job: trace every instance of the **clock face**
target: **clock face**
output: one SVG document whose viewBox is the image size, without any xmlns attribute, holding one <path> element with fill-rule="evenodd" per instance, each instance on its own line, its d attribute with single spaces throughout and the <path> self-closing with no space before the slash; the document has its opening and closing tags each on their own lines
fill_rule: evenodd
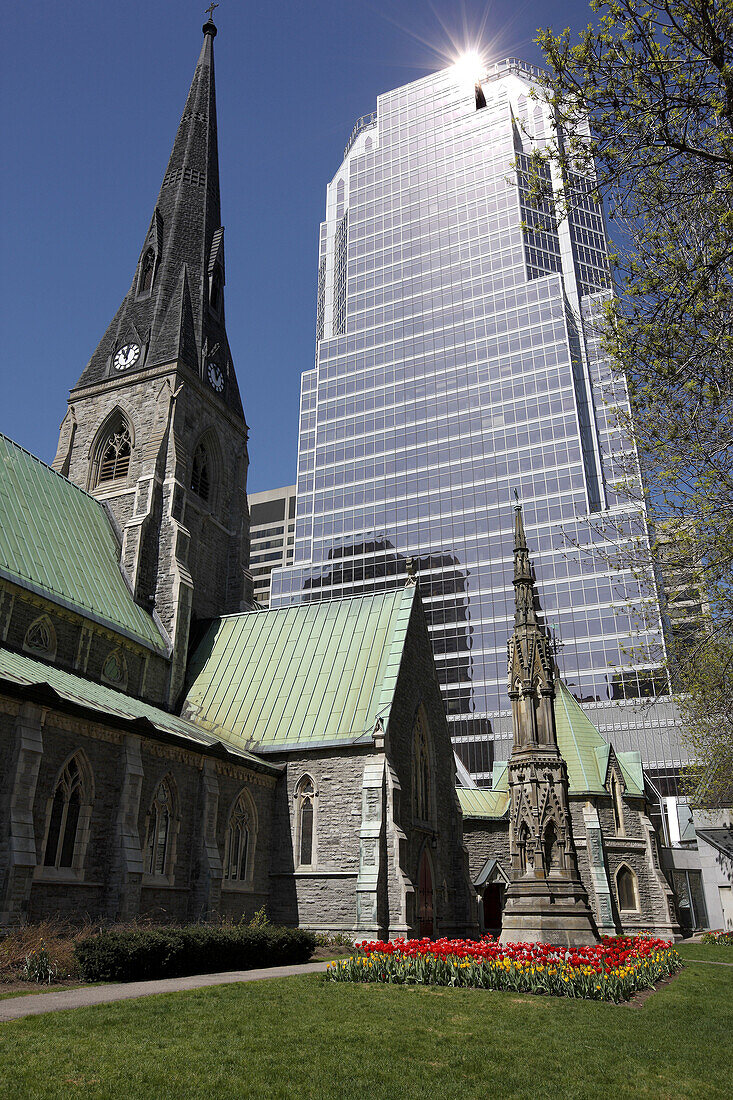
<svg viewBox="0 0 733 1100">
<path fill-rule="evenodd" d="M 207 373 L 209 382 L 212 387 L 217 393 L 221 393 L 224 387 L 224 376 L 221 369 L 217 364 L 211 363 L 208 364 Z"/>
<path fill-rule="evenodd" d="M 113 363 L 116 370 L 122 371 L 127 369 L 136 363 L 140 356 L 141 350 L 140 346 L 135 343 L 130 343 L 120 348 L 116 353 L 114 357 Z"/>
</svg>

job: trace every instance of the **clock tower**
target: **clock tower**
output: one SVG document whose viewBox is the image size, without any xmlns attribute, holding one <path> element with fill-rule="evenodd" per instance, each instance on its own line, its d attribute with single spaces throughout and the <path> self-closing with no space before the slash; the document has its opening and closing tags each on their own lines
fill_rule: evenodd
<svg viewBox="0 0 733 1100">
<path fill-rule="evenodd" d="M 139 603 L 154 609 L 170 638 L 173 662 L 168 702 L 174 706 L 183 685 L 191 620 L 235 612 L 252 603 L 252 589 L 249 571 L 249 522 L 246 498 L 247 429 L 225 326 L 224 230 L 221 225 L 214 71 L 215 26 L 210 18 L 203 28 L 204 40 L 167 167 L 129 290 L 70 395 L 67 414 L 62 424 L 54 467 L 106 503 L 120 530 L 122 561 Z"/>
</svg>

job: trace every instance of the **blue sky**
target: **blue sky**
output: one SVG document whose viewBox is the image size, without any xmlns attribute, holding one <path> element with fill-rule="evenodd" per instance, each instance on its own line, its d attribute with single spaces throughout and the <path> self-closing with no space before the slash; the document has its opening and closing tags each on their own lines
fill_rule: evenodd
<svg viewBox="0 0 733 1100">
<path fill-rule="evenodd" d="M 130 284 L 200 48 L 205 0 L 127 0 L 123 3 L 39 0 L 7 9 L 2 77 L 4 167 L 0 176 L 2 255 L 0 293 L 3 344 L 0 429 L 48 462 L 52 460 L 67 397 Z M 512 55 L 538 64 L 542 57 L 533 42 L 538 25 L 582 27 L 590 19 L 586 0 L 528 2 L 456 0 L 293 0 L 257 5 L 241 0 L 223 0 L 214 17 L 220 32 L 215 43 L 223 220 L 226 228 L 228 332 L 251 433 L 249 490 L 254 491 L 294 482 L 300 373 L 313 365 L 317 241 L 327 182 L 336 170 L 355 119 L 375 108 L 378 94 L 445 67 L 459 48 L 476 44 L 494 61 Z"/>
</svg>

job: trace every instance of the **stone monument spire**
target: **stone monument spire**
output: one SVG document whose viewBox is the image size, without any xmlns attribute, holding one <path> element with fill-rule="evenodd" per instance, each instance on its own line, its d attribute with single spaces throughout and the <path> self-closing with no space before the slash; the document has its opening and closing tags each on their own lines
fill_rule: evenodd
<svg viewBox="0 0 733 1100">
<path fill-rule="evenodd" d="M 509 693 L 513 718 L 513 746 L 509 764 L 511 873 L 502 928 L 502 940 L 578 945 L 596 942 L 587 895 L 579 876 L 569 807 L 567 768 L 557 744 L 554 709 L 555 691 L 555 668 L 550 635 L 541 618 L 541 611 L 525 535 L 521 505 L 515 506 L 514 553 L 515 624 L 508 648 Z"/>
</svg>

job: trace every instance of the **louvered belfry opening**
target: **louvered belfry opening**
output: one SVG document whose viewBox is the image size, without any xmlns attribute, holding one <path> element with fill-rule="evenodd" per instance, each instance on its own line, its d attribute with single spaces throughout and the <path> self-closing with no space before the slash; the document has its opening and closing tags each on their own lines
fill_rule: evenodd
<svg viewBox="0 0 733 1100">
<path fill-rule="evenodd" d="M 97 484 L 103 484 L 124 479 L 128 477 L 132 449 L 132 445 L 129 427 L 121 417 L 114 425 L 102 445 L 99 462 Z"/>
</svg>

